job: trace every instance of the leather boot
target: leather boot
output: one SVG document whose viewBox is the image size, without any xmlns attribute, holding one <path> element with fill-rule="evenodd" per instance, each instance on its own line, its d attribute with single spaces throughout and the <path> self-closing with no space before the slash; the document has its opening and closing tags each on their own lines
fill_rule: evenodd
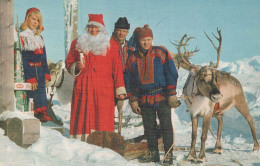
<svg viewBox="0 0 260 166">
<path fill-rule="evenodd" d="M 148 150 L 146 154 L 142 156 L 138 159 L 140 163 L 157 162 L 161 161 L 160 160 L 159 152 L 158 150 L 152 151 Z"/>
</svg>

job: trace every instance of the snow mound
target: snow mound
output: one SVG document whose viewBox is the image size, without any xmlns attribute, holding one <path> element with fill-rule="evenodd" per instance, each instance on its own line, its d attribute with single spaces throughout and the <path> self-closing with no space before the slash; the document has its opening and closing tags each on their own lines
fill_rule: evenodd
<svg viewBox="0 0 260 166">
<path fill-rule="evenodd" d="M 221 65 L 219 67 L 220 70 L 228 72 L 235 74 L 251 74 L 253 72 L 260 72 L 260 56 L 256 56 L 248 59 L 241 60 L 234 62 L 230 63 L 220 62 Z"/>
</svg>

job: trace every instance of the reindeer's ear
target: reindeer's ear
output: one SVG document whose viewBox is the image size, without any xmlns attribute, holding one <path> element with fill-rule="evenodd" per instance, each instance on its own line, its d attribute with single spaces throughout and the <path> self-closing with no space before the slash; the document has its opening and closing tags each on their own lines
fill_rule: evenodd
<svg viewBox="0 0 260 166">
<path fill-rule="evenodd" d="M 200 70 L 197 68 L 193 68 L 191 67 L 189 71 L 195 75 L 198 74 Z"/>
<path fill-rule="evenodd" d="M 56 67 L 57 69 L 61 69 L 63 65 L 63 61 L 61 60 L 56 63 Z"/>
<path fill-rule="evenodd" d="M 53 63 L 52 62 L 49 58 L 47 61 L 48 66 L 49 66 Z"/>
<path fill-rule="evenodd" d="M 211 61 L 209 67 L 212 68 L 214 68 L 214 63 L 212 62 Z"/>
</svg>

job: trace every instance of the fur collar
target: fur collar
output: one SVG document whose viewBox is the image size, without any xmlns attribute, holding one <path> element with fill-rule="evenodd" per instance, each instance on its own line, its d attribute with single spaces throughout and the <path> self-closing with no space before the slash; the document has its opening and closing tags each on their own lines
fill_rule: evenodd
<svg viewBox="0 0 260 166">
<path fill-rule="evenodd" d="M 44 45 L 44 41 L 41 35 L 35 35 L 34 31 L 30 30 L 32 29 L 27 28 L 27 29 L 23 31 L 20 33 L 20 37 L 21 37 L 23 41 L 22 50 L 25 51 L 33 51 L 37 49 L 43 48 L 45 44 Z"/>
</svg>

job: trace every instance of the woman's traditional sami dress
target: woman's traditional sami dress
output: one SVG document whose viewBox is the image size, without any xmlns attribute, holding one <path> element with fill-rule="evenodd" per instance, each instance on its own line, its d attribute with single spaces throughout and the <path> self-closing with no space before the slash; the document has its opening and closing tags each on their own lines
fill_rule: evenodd
<svg viewBox="0 0 260 166">
<path fill-rule="evenodd" d="M 38 83 L 38 86 L 36 90 L 32 91 L 27 91 L 27 98 L 33 98 L 34 104 L 34 116 L 41 120 L 42 122 L 51 121 L 51 119 L 47 110 L 47 99 L 45 85 L 45 80 L 51 80 L 47 62 L 46 52 L 43 38 L 39 35 L 35 35 L 35 34 L 32 30 L 28 28 L 20 33 L 21 45 L 22 58 L 23 62 L 24 70 L 25 81 L 28 83 Z"/>
</svg>

